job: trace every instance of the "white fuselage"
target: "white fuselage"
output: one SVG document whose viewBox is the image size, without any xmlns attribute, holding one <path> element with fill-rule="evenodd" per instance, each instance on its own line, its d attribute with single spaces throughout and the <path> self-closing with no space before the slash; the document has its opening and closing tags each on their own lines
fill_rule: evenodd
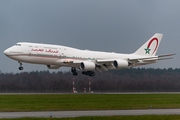
<svg viewBox="0 0 180 120">
<path fill-rule="evenodd" d="M 104 70 L 106 71 L 116 69 L 121 69 L 125 68 L 154 63 L 157 61 L 152 59 L 149 61 L 147 58 L 149 58 L 148 56 L 132 54 L 124 54 L 109 52 L 103 52 L 86 50 L 82 50 L 70 47 L 69 47 L 58 45 L 43 44 L 35 43 L 20 42 L 4 51 L 4 54 L 10 58 L 19 62 L 20 64 L 19 70 L 23 70 L 22 63 L 25 62 L 25 63 L 40 64 L 46 65 L 50 69 L 58 69 L 62 66 L 69 67 L 71 67 L 71 71 L 75 76 L 78 75 L 76 68 L 82 71 L 82 74 L 85 75 L 94 76 L 95 74 L 95 70 L 101 71 Z M 146 59 L 146 61 L 140 59 L 146 58 Z"/>
<path fill-rule="evenodd" d="M 66 63 L 62 62 L 57 62 L 58 60 L 63 59 L 75 60 L 84 61 L 94 61 L 104 59 L 122 59 L 127 60 L 129 57 L 134 58 L 143 58 L 143 56 L 136 55 L 130 54 L 122 54 L 110 52 L 103 52 L 86 50 L 82 50 L 74 48 L 64 46 L 56 45 L 43 44 L 35 43 L 30 43 L 20 42 L 22 43 L 17 43 L 17 44 L 11 47 L 4 51 L 5 54 L 12 59 L 17 60 L 15 61 L 30 63 L 36 64 L 55 65 L 66 66 L 70 67 L 72 66 L 68 66 Z"/>
</svg>

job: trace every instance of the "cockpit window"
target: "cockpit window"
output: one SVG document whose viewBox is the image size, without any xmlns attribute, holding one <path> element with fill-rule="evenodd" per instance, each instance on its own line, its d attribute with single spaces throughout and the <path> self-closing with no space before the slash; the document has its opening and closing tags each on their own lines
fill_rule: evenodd
<svg viewBox="0 0 180 120">
<path fill-rule="evenodd" d="M 21 46 L 21 44 L 15 44 L 15 46 Z"/>
</svg>

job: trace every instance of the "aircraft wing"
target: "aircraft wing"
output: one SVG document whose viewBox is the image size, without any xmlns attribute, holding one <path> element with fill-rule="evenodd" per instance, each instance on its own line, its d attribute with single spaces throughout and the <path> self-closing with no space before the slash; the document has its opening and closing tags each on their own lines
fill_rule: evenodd
<svg viewBox="0 0 180 120">
<path fill-rule="evenodd" d="M 164 55 L 154 56 L 150 57 L 136 58 L 130 59 L 132 58 L 127 58 L 127 61 L 130 63 L 136 63 L 140 61 L 140 60 L 143 61 L 151 61 L 162 60 L 171 59 L 174 57 L 170 57 L 177 54 L 166 54 Z M 103 59 L 101 60 L 102 59 L 95 61 L 100 64 L 103 64 L 112 63 L 116 60 L 114 59 Z"/>
<path fill-rule="evenodd" d="M 137 66 L 149 64 L 157 62 L 157 60 L 161 60 L 172 59 L 174 58 L 172 56 L 177 54 L 166 54 L 164 55 L 154 56 L 150 57 L 136 58 L 131 59 L 131 58 L 124 59 L 122 60 L 128 61 L 130 67 L 133 66 Z M 97 59 L 96 64 L 100 66 L 101 69 L 107 70 L 113 67 L 114 69 L 113 61 L 114 63 L 115 59 L 101 59 L 103 60 L 98 60 Z"/>
<path fill-rule="evenodd" d="M 100 59 L 95 61 L 98 63 L 101 64 L 111 63 L 116 59 Z"/>
<path fill-rule="evenodd" d="M 100 71 L 102 70 L 102 69 L 107 71 L 108 69 L 114 67 L 113 64 L 114 59 L 104 59 L 102 60 L 90 61 L 96 64 L 96 69 Z M 80 59 L 74 59 L 68 58 L 70 59 L 64 58 L 66 59 L 60 59 L 56 61 L 56 63 L 61 64 L 63 64 L 67 66 L 75 67 L 80 69 L 80 67 L 81 63 L 86 61 L 88 60 Z"/>
<path fill-rule="evenodd" d="M 166 54 L 164 55 L 155 56 L 149 57 L 138 58 L 134 58 L 130 59 L 132 58 L 121 59 L 119 60 L 125 61 L 127 61 L 129 63 L 129 67 L 136 66 L 144 65 L 154 63 L 158 61 L 156 60 L 161 60 L 172 59 L 172 56 L 176 54 Z M 120 59 L 99 59 L 98 60 L 94 60 L 90 61 L 94 63 L 95 65 L 96 63 L 96 69 L 100 71 L 103 70 L 109 71 L 108 70 L 116 67 L 114 65 L 114 61 L 115 61 Z M 65 65 L 78 68 L 80 69 L 80 67 L 81 63 L 86 61 L 88 60 L 82 59 L 77 59 L 67 58 L 65 59 L 59 59 L 59 60 L 55 62 L 61 64 L 63 63 Z"/>
<path fill-rule="evenodd" d="M 146 62 L 153 62 L 159 60 L 173 59 L 173 57 L 170 57 L 177 54 L 165 54 L 163 55 L 156 56 L 148 57 L 141 58 L 137 58 L 133 59 L 135 58 L 131 59 L 131 58 L 128 59 L 129 63 L 137 63 L 141 61 Z"/>
<path fill-rule="evenodd" d="M 79 68 L 82 61 L 83 61 L 85 60 L 73 59 L 69 59 L 65 58 L 67 59 L 60 59 L 55 62 L 61 64 L 62 64 L 62 63 L 68 66 L 76 67 Z"/>
<path fill-rule="evenodd" d="M 114 63 L 115 59 L 99 59 L 97 60 L 96 61 L 97 66 L 98 64 L 98 69 L 99 71 L 103 70 L 108 71 L 108 69 L 114 68 L 113 61 Z"/>
</svg>

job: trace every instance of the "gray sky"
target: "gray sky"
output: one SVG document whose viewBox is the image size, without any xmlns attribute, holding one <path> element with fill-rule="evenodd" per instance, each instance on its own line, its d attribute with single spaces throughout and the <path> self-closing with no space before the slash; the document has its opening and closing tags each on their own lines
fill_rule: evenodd
<svg viewBox="0 0 180 120">
<path fill-rule="evenodd" d="M 179 47 L 180 31 L 180 0 L 0 0 L 0 56 L 1 60 L 0 64 L 2 72 L 18 72 L 19 63 L 8 58 L 3 53 L 4 50 L 18 42 L 32 42 L 47 43 L 63 45 L 74 47 L 81 49 L 85 49 L 103 51 L 125 53 L 131 53 L 135 51 L 151 37 L 155 32 L 163 33 L 164 35 L 159 48 L 157 54 L 173 53 L 177 53 L 173 60 L 158 61 L 160 62 L 152 65 L 148 65 L 145 67 L 158 68 L 180 68 L 179 59 L 180 59 L 178 47 Z M 25 71 L 40 70 L 47 70 L 46 66 L 29 64 L 24 64 Z"/>
</svg>

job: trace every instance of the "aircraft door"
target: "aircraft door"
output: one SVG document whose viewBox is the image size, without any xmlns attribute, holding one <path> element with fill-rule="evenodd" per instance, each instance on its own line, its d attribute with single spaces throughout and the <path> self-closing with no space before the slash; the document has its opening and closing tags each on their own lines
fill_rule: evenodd
<svg viewBox="0 0 180 120">
<path fill-rule="evenodd" d="M 64 54 L 63 50 L 61 49 L 63 48 L 59 48 L 59 58 L 62 58 Z"/>
<path fill-rule="evenodd" d="M 33 46 L 29 46 L 28 53 L 29 57 L 31 57 L 31 53 L 33 49 Z"/>
</svg>

